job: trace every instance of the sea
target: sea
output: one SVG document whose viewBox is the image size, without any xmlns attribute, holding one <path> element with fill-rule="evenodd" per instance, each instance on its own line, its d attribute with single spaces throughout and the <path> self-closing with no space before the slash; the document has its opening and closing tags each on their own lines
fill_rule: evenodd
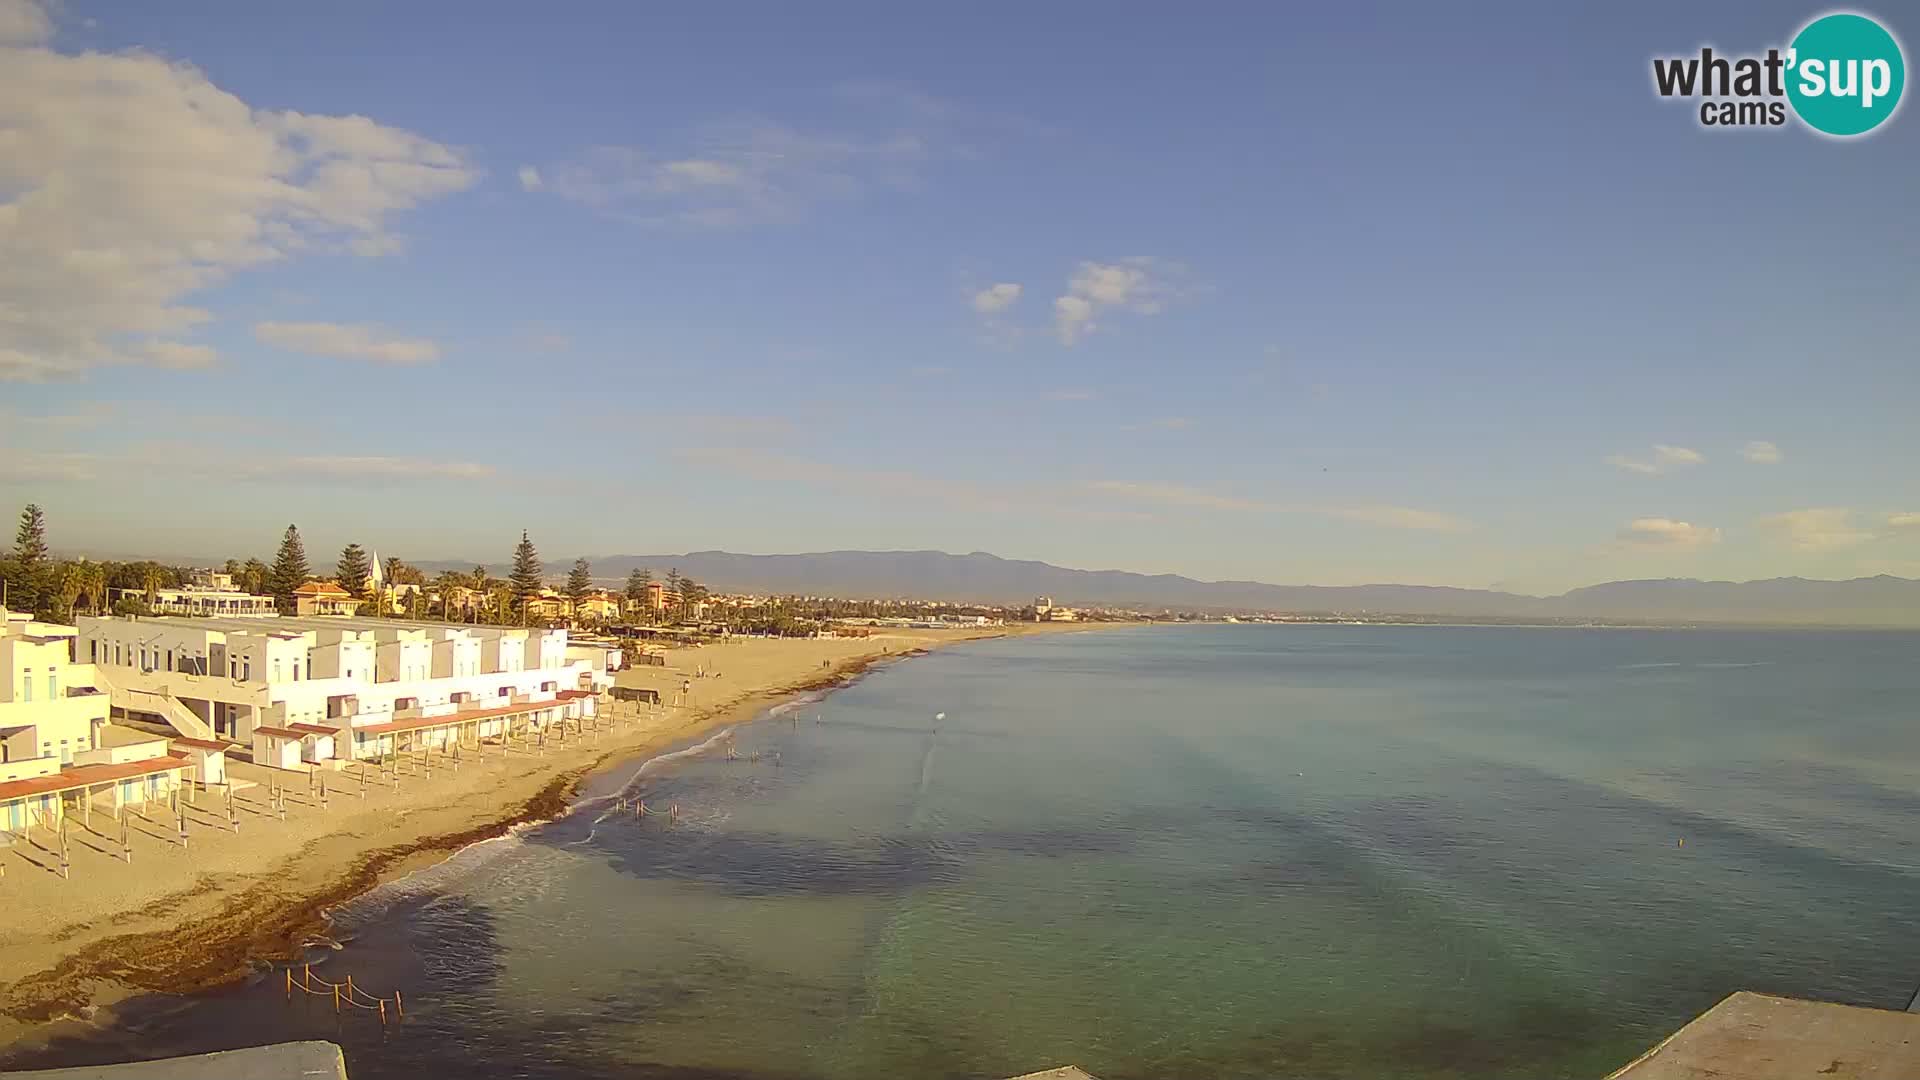
<svg viewBox="0 0 1920 1080">
<path fill-rule="evenodd" d="M 592 778 L 571 813 L 475 846 L 340 909 L 332 941 L 311 948 L 314 975 L 405 1001 L 391 1021 L 286 989 L 281 968 L 209 994 L 133 1001 L 110 1026 L 2 1058 L 13 1069 L 147 1058 L 301 1038 L 340 1042 L 354 1080 L 602 1077 L 701 1080 L 992 1079 L 1074 1062 L 1105 1080 L 1602 1078 L 1732 991 L 1743 989 L 1900 1009 L 1920 984 L 1920 635 L 1889 632 L 1243 625 L 1145 627 L 967 643 L 877 670 L 850 687 L 793 703 L 655 759 L 627 761 Z"/>
</svg>

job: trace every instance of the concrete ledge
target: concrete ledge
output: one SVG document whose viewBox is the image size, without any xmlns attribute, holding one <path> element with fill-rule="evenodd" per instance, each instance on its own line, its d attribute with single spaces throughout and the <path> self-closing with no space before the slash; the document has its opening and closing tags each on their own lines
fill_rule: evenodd
<svg viewBox="0 0 1920 1080">
<path fill-rule="evenodd" d="M 1633 1062 L 1609 1076 L 1608 1080 L 1912 1080 L 1920 1075 L 1920 1014 L 1789 999 L 1743 991 L 1733 994 Z"/>
<path fill-rule="evenodd" d="M 0 1073 L 7 1080 L 202 1080 L 348 1080 L 340 1046 L 327 1041 L 304 1041 L 143 1062 L 34 1071 Z"/>
<path fill-rule="evenodd" d="M 1009 1080 L 1097 1080 L 1089 1074 L 1074 1066 L 1066 1066 L 1045 1071 L 1032 1073 L 1013 1078 Z"/>
</svg>

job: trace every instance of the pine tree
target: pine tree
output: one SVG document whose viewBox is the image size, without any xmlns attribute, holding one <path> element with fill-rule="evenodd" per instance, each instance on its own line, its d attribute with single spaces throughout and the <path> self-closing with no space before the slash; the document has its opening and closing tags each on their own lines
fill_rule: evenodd
<svg viewBox="0 0 1920 1080">
<path fill-rule="evenodd" d="M 296 525 L 290 524 L 285 531 L 274 562 L 268 574 L 267 584 L 275 598 L 281 613 L 291 615 L 296 609 L 294 592 L 310 578 L 311 572 L 302 540 Z"/>
<path fill-rule="evenodd" d="M 45 536 L 45 517 L 41 507 L 36 504 L 28 504 L 20 514 L 14 550 L 14 558 L 22 567 L 33 568 L 44 567 L 48 556 L 48 551 Z"/>
<path fill-rule="evenodd" d="M 527 532 L 523 530 L 522 538 L 515 549 L 508 581 L 517 600 L 523 623 L 527 616 L 527 600 L 538 595 L 542 585 L 542 568 L 535 548 L 528 536 Z"/>
<path fill-rule="evenodd" d="M 576 560 L 569 573 L 566 586 L 569 597 L 577 606 L 593 591 L 593 582 L 590 565 L 587 559 L 581 557 Z"/>
<path fill-rule="evenodd" d="M 29 504 L 21 511 L 8 579 L 7 604 L 15 610 L 43 613 L 50 609 L 54 590 L 50 577 L 44 513 L 37 504 Z"/>
<path fill-rule="evenodd" d="M 355 596 L 360 596 L 365 593 L 371 573 L 371 566 L 366 552 L 356 543 L 349 543 L 342 551 L 336 566 L 336 581 L 342 589 Z"/>
</svg>

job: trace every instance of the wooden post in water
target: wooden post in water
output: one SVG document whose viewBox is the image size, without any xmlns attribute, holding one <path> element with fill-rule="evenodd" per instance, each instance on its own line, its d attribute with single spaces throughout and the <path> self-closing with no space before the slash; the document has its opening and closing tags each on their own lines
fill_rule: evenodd
<svg viewBox="0 0 1920 1080">
<path fill-rule="evenodd" d="M 396 1012 L 400 1018 L 404 1018 L 404 1011 L 400 991 L 396 990 L 394 995 Z"/>
</svg>

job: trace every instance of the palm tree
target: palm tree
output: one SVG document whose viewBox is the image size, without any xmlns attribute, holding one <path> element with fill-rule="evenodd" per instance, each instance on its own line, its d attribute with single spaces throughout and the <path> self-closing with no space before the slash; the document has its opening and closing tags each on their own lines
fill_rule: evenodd
<svg viewBox="0 0 1920 1080">
<path fill-rule="evenodd" d="M 492 582 L 490 586 L 490 597 L 494 621 L 504 625 L 510 625 L 513 621 L 513 608 L 516 595 L 515 591 L 505 582 Z"/>
<path fill-rule="evenodd" d="M 143 565 L 141 572 L 141 583 L 146 595 L 146 603 L 149 608 L 154 607 L 157 602 L 157 591 L 162 585 L 162 568 L 156 563 L 149 562 Z"/>
<path fill-rule="evenodd" d="M 107 609 L 108 568 L 102 563 L 91 562 L 86 564 L 86 592 L 88 597 L 90 613 L 97 615 Z"/>
<path fill-rule="evenodd" d="M 466 575 L 456 571 L 447 571 L 440 574 L 435 580 L 434 587 L 440 599 L 442 616 L 445 621 L 454 621 L 454 597 L 456 592 L 471 588 L 471 579 Z"/>
<path fill-rule="evenodd" d="M 78 597 L 85 591 L 90 573 L 83 562 L 65 562 L 59 565 L 57 581 L 57 595 L 61 617 L 68 619 L 72 618 Z"/>
</svg>

